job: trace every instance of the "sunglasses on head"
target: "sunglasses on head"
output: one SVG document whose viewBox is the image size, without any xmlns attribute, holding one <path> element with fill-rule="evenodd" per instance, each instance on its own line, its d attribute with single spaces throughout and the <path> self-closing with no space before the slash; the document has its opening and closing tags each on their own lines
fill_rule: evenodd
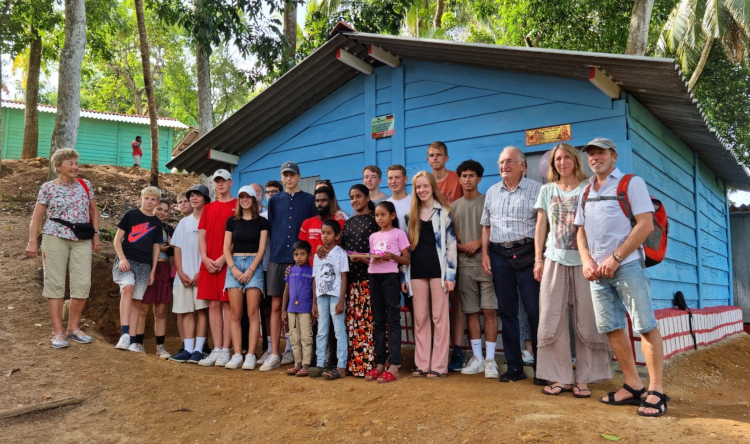
<svg viewBox="0 0 750 444">
<path fill-rule="evenodd" d="M 322 184 L 320 183 L 324 184 L 331 185 L 331 181 L 327 179 L 320 179 L 315 181 L 315 185 Z"/>
</svg>

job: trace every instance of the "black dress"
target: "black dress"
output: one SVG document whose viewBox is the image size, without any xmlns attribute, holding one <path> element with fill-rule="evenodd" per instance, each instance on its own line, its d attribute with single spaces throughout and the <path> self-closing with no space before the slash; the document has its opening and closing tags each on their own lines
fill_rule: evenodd
<svg viewBox="0 0 750 444">
<path fill-rule="evenodd" d="M 411 264 L 410 279 L 428 279 L 441 277 L 441 271 L 433 227 L 432 220 L 424 221 L 420 221 L 420 231 L 419 240 L 417 246 L 411 254 Z"/>
</svg>

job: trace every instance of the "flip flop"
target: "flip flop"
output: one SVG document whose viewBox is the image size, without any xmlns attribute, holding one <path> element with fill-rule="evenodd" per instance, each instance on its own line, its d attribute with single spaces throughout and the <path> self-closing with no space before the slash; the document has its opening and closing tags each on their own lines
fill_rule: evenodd
<svg viewBox="0 0 750 444">
<path fill-rule="evenodd" d="M 542 393 L 545 395 L 553 396 L 557 396 L 565 392 L 573 392 L 573 388 L 569 388 L 567 389 L 562 385 L 557 384 L 553 385 L 549 385 L 545 387 L 542 389 Z M 560 391 L 554 392 L 547 391 L 548 386 L 551 390 L 560 389 Z"/>
<path fill-rule="evenodd" d="M 323 372 L 323 375 L 326 379 L 327 380 L 331 381 L 336 380 L 342 378 L 342 377 L 338 369 L 332 369 L 334 370 L 330 370 Z"/>
<path fill-rule="evenodd" d="M 387 371 L 384 371 L 377 380 L 377 382 L 381 384 L 393 382 L 401 378 L 399 377 L 401 376 L 396 376 L 391 373 Z"/>
<path fill-rule="evenodd" d="M 286 374 L 290 376 L 296 376 L 301 370 L 301 368 L 293 368 L 295 367 L 287 369 Z"/>
<path fill-rule="evenodd" d="M 436 372 L 438 371 L 430 371 L 425 374 L 428 376 L 426 376 L 428 380 L 435 380 L 442 379 L 447 377 L 447 374 Z"/>
<path fill-rule="evenodd" d="M 573 396 L 576 398 L 590 398 L 592 395 L 591 390 L 587 388 L 585 389 L 579 388 L 578 386 L 574 386 L 573 389 Z M 588 395 L 581 395 L 580 392 L 585 392 L 588 391 Z"/>
<path fill-rule="evenodd" d="M 426 373 L 423 370 L 416 368 L 412 370 L 412 372 L 411 376 L 414 377 L 425 377 Z"/>
<path fill-rule="evenodd" d="M 308 375 L 308 370 L 302 369 L 300 369 L 296 374 L 297 377 L 307 377 Z"/>
<path fill-rule="evenodd" d="M 378 379 L 382 373 L 376 369 L 371 370 L 365 374 L 365 381 L 369 382 L 374 381 Z"/>
</svg>

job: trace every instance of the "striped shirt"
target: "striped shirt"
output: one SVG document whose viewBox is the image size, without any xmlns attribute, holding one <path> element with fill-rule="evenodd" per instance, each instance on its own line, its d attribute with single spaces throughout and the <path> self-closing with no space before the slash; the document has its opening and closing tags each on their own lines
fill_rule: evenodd
<svg viewBox="0 0 750 444">
<path fill-rule="evenodd" d="M 507 189 L 502 181 L 490 187 L 487 192 L 481 220 L 482 226 L 491 226 L 490 237 L 490 243 L 503 243 L 519 241 L 525 238 L 534 238 L 537 218 L 537 211 L 534 207 L 542 184 L 533 180 L 523 177 L 515 190 L 511 191 Z"/>
</svg>

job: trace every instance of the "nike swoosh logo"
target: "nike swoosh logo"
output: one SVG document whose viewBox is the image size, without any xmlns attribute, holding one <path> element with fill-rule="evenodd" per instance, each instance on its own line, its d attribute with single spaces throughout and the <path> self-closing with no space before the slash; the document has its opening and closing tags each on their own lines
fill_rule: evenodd
<svg viewBox="0 0 750 444">
<path fill-rule="evenodd" d="M 147 230 L 143 232 L 135 234 L 131 233 L 128 236 L 128 241 L 131 243 L 135 243 L 150 232 L 154 230 L 157 227 L 152 227 Z"/>
</svg>

